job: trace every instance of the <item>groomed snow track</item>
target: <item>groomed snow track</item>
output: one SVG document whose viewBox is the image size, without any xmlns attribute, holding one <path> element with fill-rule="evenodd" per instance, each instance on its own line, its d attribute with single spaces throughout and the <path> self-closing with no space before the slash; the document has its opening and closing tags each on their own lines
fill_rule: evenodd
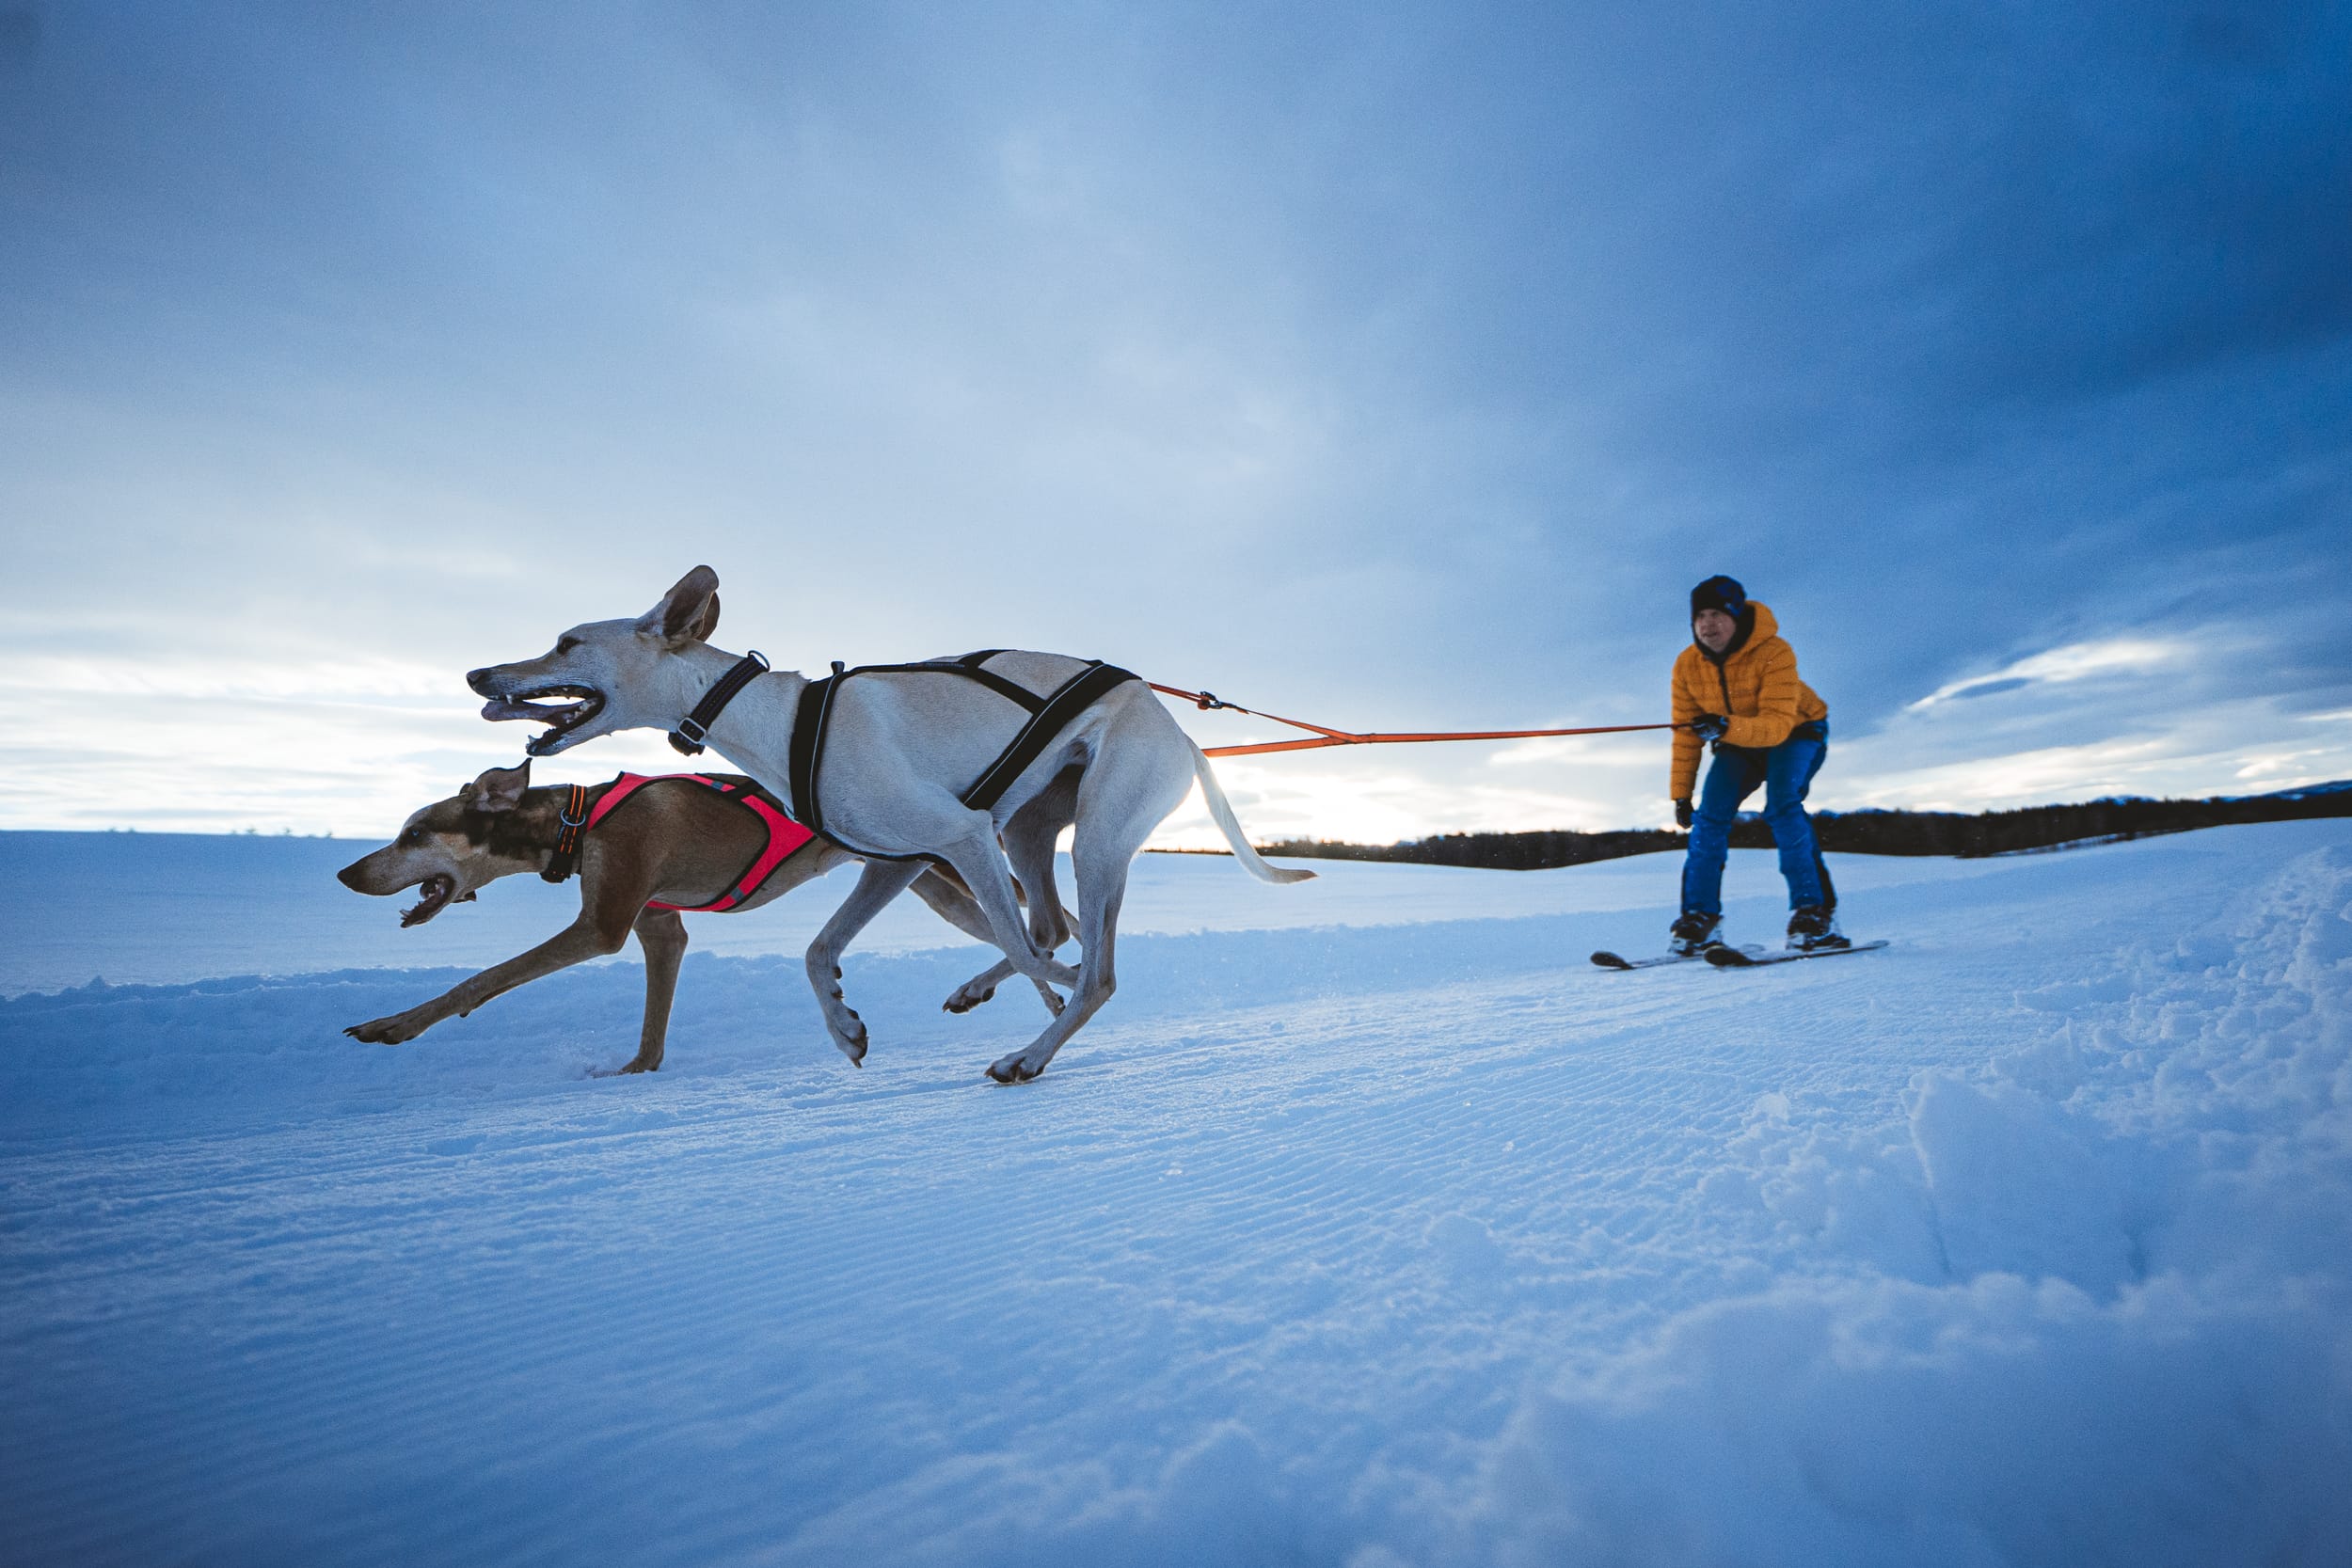
<svg viewBox="0 0 2352 1568">
<path fill-rule="evenodd" d="M 877 1042 L 862 1073 L 823 1044 L 793 959 L 690 958 L 666 1070 L 652 1080 L 589 1079 L 633 1048 L 638 971 L 625 963 L 560 976 L 401 1049 L 355 1046 L 338 1029 L 421 998 L 447 976 L 379 971 L 26 995 L 1 1004 L 0 1556 L 12 1564 L 958 1563 L 2340 1563 L 2352 1528 L 2352 827 L 2331 822 L 2240 828 L 2011 862 L 1839 864 L 1853 929 L 1901 940 L 1867 962 L 1603 975 L 1584 955 L 1663 930 L 1657 909 L 1362 927 L 1125 937 L 1119 999 L 1036 1085 L 994 1089 L 979 1069 L 1038 1010 L 1011 989 L 967 1020 L 936 1012 L 972 951 L 860 959 L 847 983 Z M 1734 904 L 1735 936 L 1768 935 L 1769 900 Z M 1211 859 L 1165 875 L 1242 883 Z M 1736 887 L 1765 888 L 1764 857 L 1741 856 Z"/>
</svg>

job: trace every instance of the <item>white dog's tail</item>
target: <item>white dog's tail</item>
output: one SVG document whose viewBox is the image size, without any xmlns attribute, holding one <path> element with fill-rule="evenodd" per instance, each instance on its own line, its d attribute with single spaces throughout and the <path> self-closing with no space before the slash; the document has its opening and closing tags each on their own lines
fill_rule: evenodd
<svg viewBox="0 0 2352 1568">
<path fill-rule="evenodd" d="M 1218 784 L 1209 761 L 1197 745 L 1192 743 L 1196 772 L 1210 812 L 1243 867 L 1263 881 L 1279 884 L 1294 883 L 1316 877 L 1315 871 L 1302 868 L 1279 868 L 1267 863 L 1249 844 L 1230 803 Z"/>
</svg>

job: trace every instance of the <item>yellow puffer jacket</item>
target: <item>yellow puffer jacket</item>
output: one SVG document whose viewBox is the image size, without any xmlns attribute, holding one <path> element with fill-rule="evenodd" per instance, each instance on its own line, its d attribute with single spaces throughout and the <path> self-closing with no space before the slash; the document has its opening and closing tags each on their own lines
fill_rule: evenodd
<svg viewBox="0 0 2352 1568">
<path fill-rule="evenodd" d="M 1778 634 L 1776 619 L 1767 606 L 1750 599 L 1755 621 L 1748 638 L 1718 662 L 1693 641 L 1678 656 L 1672 673 L 1672 717 L 1678 726 L 1709 712 L 1730 718 L 1723 743 L 1742 748 L 1766 749 L 1778 745 L 1800 724 L 1827 717 L 1826 703 L 1799 678 L 1795 652 Z M 1689 730 L 1678 729 L 1673 734 L 1670 797 L 1683 800 L 1694 797 L 1702 742 Z"/>
</svg>

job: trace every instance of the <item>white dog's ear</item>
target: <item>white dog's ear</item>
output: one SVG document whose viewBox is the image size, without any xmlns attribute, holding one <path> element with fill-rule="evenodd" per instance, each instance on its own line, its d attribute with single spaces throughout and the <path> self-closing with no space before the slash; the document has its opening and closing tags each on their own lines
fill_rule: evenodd
<svg viewBox="0 0 2352 1568">
<path fill-rule="evenodd" d="M 678 580 L 659 604 L 639 621 L 640 629 L 660 637 L 675 647 L 705 637 L 709 629 L 715 629 L 718 611 L 716 593 L 719 583 L 716 572 L 707 565 L 698 565 Z"/>
<path fill-rule="evenodd" d="M 469 786 L 469 805 L 474 810 L 489 813 L 508 812 L 516 808 L 529 785 L 530 765 L 527 760 L 515 768 L 492 768 L 485 771 Z"/>
</svg>

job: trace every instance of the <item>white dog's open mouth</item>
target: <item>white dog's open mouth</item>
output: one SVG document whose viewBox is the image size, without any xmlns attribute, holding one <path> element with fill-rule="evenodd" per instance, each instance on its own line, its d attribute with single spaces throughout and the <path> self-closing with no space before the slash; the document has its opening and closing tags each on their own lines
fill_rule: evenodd
<svg viewBox="0 0 2352 1568">
<path fill-rule="evenodd" d="M 606 703 L 603 693 L 592 688 L 570 685 L 553 685 L 490 701 L 482 708 L 482 719 L 494 721 L 520 720 L 547 724 L 547 730 L 528 743 L 526 750 L 533 755 L 543 755 L 563 736 L 596 716 Z M 548 706 L 532 700 L 548 698 L 566 698 L 574 700 Z"/>
<path fill-rule="evenodd" d="M 404 911 L 401 917 L 401 926 L 405 928 L 429 920 L 451 901 L 455 889 L 454 879 L 446 874 L 437 873 L 425 879 L 421 886 L 422 895 L 418 903 Z"/>
</svg>

